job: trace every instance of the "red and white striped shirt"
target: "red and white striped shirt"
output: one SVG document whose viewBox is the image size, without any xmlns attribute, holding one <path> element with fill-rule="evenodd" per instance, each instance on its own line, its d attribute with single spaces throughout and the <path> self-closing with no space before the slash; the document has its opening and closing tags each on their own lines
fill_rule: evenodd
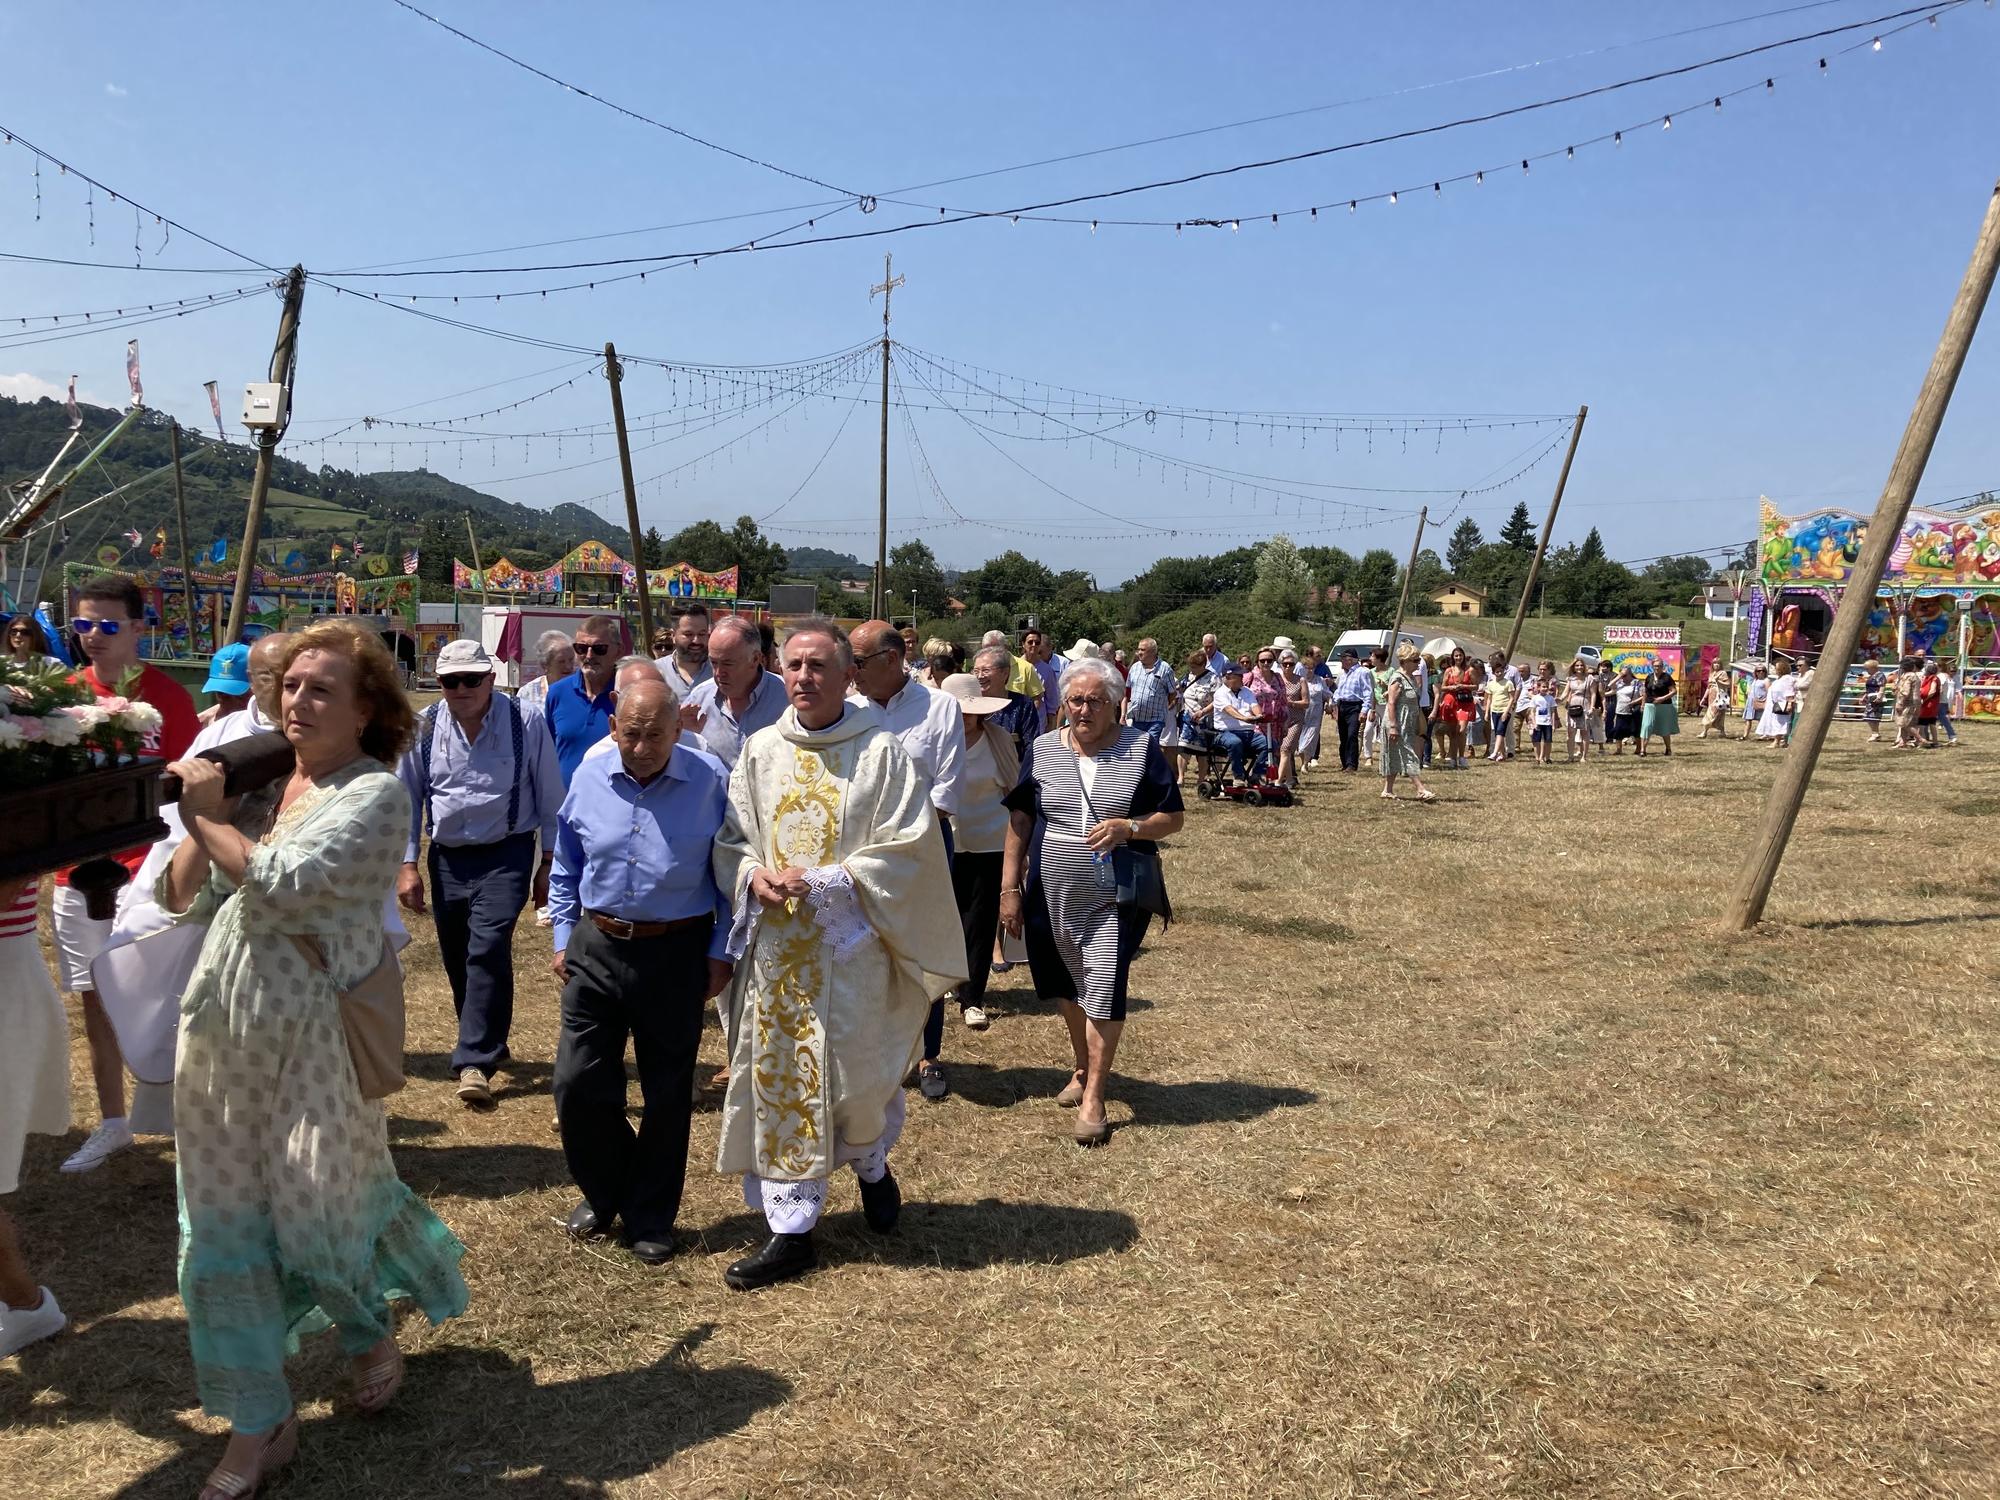
<svg viewBox="0 0 2000 1500">
<path fill-rule="evenodd" d="M 0 940 L 22 937 L 34 938 L 36 927 L 41 882 L 37 879 L 29 883 L 19 896 L 11 904 L 0 910 Z"/>
</svg>

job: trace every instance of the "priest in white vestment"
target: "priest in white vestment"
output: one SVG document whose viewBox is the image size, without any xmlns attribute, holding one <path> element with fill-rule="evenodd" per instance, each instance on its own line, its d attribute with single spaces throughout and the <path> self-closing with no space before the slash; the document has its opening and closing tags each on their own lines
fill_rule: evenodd
<svg viewBox="0 0 2000 1500">
<path fill-rule="evenodd" d="M 749 738 L 732 776 L 728 816 L 715 844 L 714 875 L 736 911 L 730 951 L 738 966 L 726 998 L 731 1062 L 717 1169 L 742 1174 L 746 1204 L 764 1213 L 772 1238 L 725 1273 L 729 1286 L 748 1291 L 802 1274 L 817 1264 L 812 1235 L 836 1167 L 852 1163 L 870 1226 L 885 1233 L 896 1225 L 901 1195 L 887 1161 L 904 1119 L 903 1078 L 916 1059 L 932 998 L 966 977 L 967 963 L 947 858 L 925 777 L 871 708 L 844 700 L 854 663 L 846 634 L 830 622 L 810 621 L 793 630 L 780 655 L 790 705 L 776 723 Z"/>
</svg>

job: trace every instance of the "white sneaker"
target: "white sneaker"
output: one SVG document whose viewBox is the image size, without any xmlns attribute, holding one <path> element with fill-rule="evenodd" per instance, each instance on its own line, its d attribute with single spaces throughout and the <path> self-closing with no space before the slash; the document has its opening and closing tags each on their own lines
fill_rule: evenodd
<svg viewBox="0 0 2000 1500">
<path fill-rule="evenodd" d="M 989 1028 L 990 1019 L 982 1007 L 975 1005 L 969 1005 L 962 1008 L 961 1017 L 964 1025 L 969 1029 L 976 1031 L 983 1031 Z"/>
<path fill-rule="evenodd" d="M 66 1317 L 54 1296 L 46 1287 L 41 1287 L 41 1305 L 30 1309 L 19 1309 L 0 1304 L 0 1360 L 8 1357 L 34 1343 L 59 1333 L 66 1325 Z"/>
<path fill-rule="evenodd" d="M 110 1157 L 132 1145 L 133 1139 L 128 1123 L 122 1120 L 104 1122 L 94 1129 L 81 1147 L 61 1164 L 60 1170 L 65 1173 L 77 1174 L 94 1170 L 103 1165 Z"/>
</svg>

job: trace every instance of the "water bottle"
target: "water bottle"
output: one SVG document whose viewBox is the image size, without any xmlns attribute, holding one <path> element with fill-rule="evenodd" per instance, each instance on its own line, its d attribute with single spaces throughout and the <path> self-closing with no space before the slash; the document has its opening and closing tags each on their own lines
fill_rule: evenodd
<svg viewBox="0 0 2000 1500">
<path fill-rule="evenodd" d="M 1116 891 L 1117 881 L 1112 852 L 1108 850 L 1093 852 L 1092 858 L 1094 879 L 1097 888 L 1102 891 Z"/>
</svg>

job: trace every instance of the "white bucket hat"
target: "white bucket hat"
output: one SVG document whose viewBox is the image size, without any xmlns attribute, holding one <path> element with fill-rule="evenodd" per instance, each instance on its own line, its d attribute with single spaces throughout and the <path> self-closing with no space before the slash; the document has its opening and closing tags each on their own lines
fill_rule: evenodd
<svg viewBox="0 0 2000 1500">
<path fill-rule="evenodd" d="M 435 675 L 468 674 L 493 675 L 497 669 L 495 662 L 479 641 L 468 639 L 459 639 L 446 643 L 438 652 L 435 663 Z"/>
<path fill-rule="evenodd" d="M 968 672 L 948 675 L 940 685 L 941 691 L 957 700 L 963 713 L 979 715 L 988 715 L 1004 711 L 1009 705 L 1010 699 L 983 695 L 976 677 Z"/>
<path fill-rule="evenodd" d="M 1061 654 L 1063 659 L 1073 663 L 1087 659 L 1100 659 L 1100 649 L 1096 642 L 1080 637 L 1069 651 Z"/>
</svg>

